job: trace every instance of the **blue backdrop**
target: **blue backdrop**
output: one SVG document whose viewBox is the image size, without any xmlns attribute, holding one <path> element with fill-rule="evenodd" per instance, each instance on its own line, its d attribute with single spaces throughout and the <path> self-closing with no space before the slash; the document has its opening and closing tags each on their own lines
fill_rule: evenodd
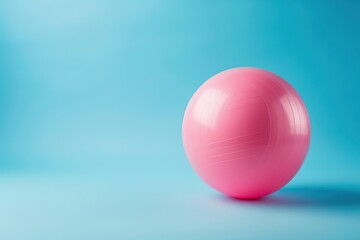
<svg viewBox="0 0 360 240">
<path fill-rule="evenodd" d="M 283 0 L 213 1 L 163 1 L 67 0 L 59 1 L 31 0 L 0 0 L 0 176 L 0 239 L 54 239 L 55 235 L 62 239 L 146 239 L 163 237 L 180 238 L 233 239 L 272 236 L 276 239 L 287 238 L 360 238 L 360 233 L 355 224 L 360 222 L 359 136 L 360 132 L 360 80 L 360 2 L 355 0 L 333 1 L 287 1 Z M 253 203 L 235 202 L 222 197 L 210 189 L 197 178 L 188 165 L 181 143 L 181 121 L 187 102 L 198 87 L 211 76 L 226 69 L 241 66 L 254 66 L 269 70 L 283 77 L 297 89 L 308 108 L 312 126 L 311 148 L 303 168 L 287 188 L 270 198 Z"/>
</svg>

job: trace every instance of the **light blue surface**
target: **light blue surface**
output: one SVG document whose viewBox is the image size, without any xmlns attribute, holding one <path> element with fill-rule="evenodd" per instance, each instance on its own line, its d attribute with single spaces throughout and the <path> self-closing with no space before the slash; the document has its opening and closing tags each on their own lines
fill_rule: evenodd
<svg viewBox="0 0 360 240">
<path fill-rule="evenodd" d="M 132 1 L 98 0 L 90 1 L 0 0 L 0 240 L 35 239 L 216 239 L 360 239 L 360 143 L 359 139 L 360 131 L 360 80 L 360 1 L 341 1 Z M 268 198 L 254 202 L 231 200 L 216 193 L 199 180 L 190 168 L 183 152 L 181 140 L 181 120 L 188 100 L 201 83 L 218 72 L 237 66 L 253 66 L 270 70 L 285 78 L 298 90 L 308 108 L 312 125 L 312 141 L 307 160 L 296 178 L 282 190 Z"/>
</svg>

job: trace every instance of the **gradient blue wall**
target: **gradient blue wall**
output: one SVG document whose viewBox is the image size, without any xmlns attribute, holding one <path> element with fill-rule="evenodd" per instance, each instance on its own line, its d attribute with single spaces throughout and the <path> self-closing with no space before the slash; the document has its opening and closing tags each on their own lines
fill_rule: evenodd
<svg viewBox="0 0 360 240">
<path fill-rule="evenodd" d="M 267 69 L 284 77 L 299 91 L 307 106 L 311 116 L 313 135 L 309 158 L 320 165 L 329 164 L 336 166 L 358 164 L 360 142 L 358 138 L 360 131 L 359 91 L 360 61 L 360 5 L 358 1 L 136 1 L 44 1 L 2 0 L 0 7 L 0 169 L 121 168 L 151 167 L 169 169 L 187 168 L 182 150 L 180 133 L 182 116 L 188 100 L 200 84 L 213 75 L 225 69 L 240 66 L 254 66 Z"/>
</svg>

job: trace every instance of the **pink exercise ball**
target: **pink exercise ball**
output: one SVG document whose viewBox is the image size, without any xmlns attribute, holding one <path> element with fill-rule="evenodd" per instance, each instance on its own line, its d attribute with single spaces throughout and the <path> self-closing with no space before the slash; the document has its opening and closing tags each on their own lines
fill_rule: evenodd
<svg viewBox="0 0 360 240">
<path fill-rule="evenodd" d="M 251 67 L 242 67 L 224 71 L 214 76 L 204 83 L 195 93 L 188 104 L 184 116 L 182 130 L 184 148 L 191 165 L 198 175 L 211 187 L 229 196 L 242 199 L 256 199 L 275 192 L 289 182 L 295 175 L 300 168 L 308 151 L 310 140 L 310 123 L 307 110 L 300 96 L 290 84 L 280 77 L 268 71 Z"/>
</svg>

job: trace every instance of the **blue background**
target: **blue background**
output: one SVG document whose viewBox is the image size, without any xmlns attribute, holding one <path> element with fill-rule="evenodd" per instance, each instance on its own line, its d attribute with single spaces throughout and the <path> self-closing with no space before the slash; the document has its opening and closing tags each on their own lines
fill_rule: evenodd
<svg viewBox="0 0 360 240">
<path fill-rule="evenodd" d="M 358 137 L 360 133 L 360 80 L 360 2 L 355 0 L 337 1 L 268 1 L 264 0 L 232 1 L 175 1 L 55 0 L 0 0 L 0 239 L 12 240 L 17 239 L 192 239 L 360 239 L 360 233 L 360 142 Z M 275 72 L 290 82 L 299 92 L 308 108 L 312 125 L 312 138 L 310 151 L 303 167 L 296 177 L 283 189 L 267 198 L 256 201 L 236 201 L 218 194 L 199 180 L 188 164 L 181 144 L 181 122 L 186 105 L 195 90 L 207 79 L 220 71 L 239 66 L 255 66 Z"/>
</svg>

